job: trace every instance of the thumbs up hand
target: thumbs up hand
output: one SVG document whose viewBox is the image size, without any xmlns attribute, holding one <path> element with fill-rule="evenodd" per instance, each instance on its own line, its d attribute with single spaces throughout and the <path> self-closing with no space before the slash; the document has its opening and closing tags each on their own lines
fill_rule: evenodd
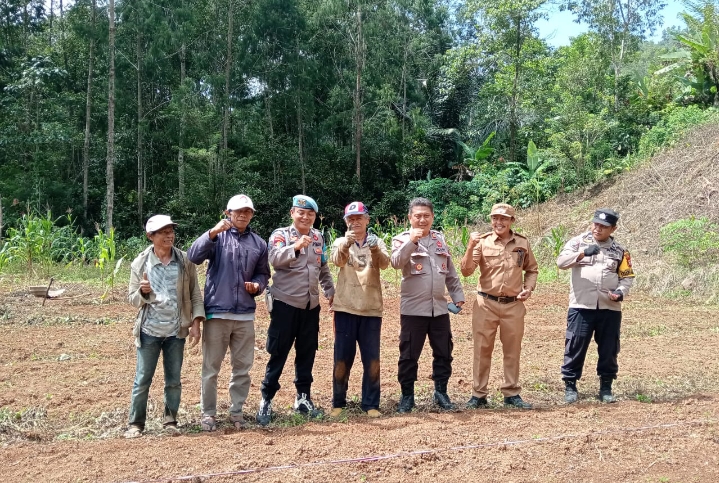
<svg viewBox="0 0 719 483">
<path fill-rule="evenodd" d="M 143 272 L 143 278 L 141 282 L 140 283 L 140 292 L 145 295 L 146 295 L 152 292 L 152 289 L 146 272 Z"/>
</svg>

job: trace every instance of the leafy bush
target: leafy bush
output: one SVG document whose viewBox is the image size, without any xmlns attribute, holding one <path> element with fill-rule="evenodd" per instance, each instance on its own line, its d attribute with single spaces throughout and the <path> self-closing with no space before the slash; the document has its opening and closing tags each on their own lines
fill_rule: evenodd
<svg viewBox="0 0 719 483">
<path fill-rule="evenodd" d="M 699 266 L 705 266 L 719 262 L 719 226 L 705 217 L 684 219 L 667 224 L 660 229 L 660 245 L 663 251 L 673 256 L 679 265 L 686 268 L 691 268 Z"/>
<path fill-rule="evenodd" d="M 643 135 L 639 143 L 639 152 L 640 156 L 651 156 L 664 147 L 670 146 L 686 132 L 689 128 L 700 125 L 712 120 L 716 120 L 719 116 L 719 111 L 712 108 L 704 110 L 695 105 L 691 105 L 686 107 L 677 107 L 673 105 L 664 110 L 665 114 L 659 122 L 650 130 Z"/>
</svg>

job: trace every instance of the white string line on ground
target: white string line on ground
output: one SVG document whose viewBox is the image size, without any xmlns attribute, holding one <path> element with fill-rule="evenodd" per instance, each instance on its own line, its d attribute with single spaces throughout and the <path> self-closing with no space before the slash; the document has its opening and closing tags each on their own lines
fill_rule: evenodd
<svg viewBox="0 0 719 483">
<path fill-rule="evenodd" d="M 705 420 L 698 420 L 610 430 L 606 430 L 575 434 L 565 434 L 554 436 L 508 441 L 504 441 L 466 445 L 435 449 L 424 449 L 385 455 L 379 455 L 323 461 L 267 467 L 259 467 L 214 473 L 196 474 L 148 480 L 128 481 L 124 483 L 162 483 L 231 476 L 265 472 L 308 468 L 320 466 L 374 462 L 431 454 L 436 454 L 455 451 L 463 451 L 495 447 L 516 446 L 532 443 L 552 442 L 567 439 L 574 439 L 588 437 L 647 431 L 685 426 L 693 426 L 709 424 L 716 424 L 717 420 L 707 419 Z"/>
</svg>

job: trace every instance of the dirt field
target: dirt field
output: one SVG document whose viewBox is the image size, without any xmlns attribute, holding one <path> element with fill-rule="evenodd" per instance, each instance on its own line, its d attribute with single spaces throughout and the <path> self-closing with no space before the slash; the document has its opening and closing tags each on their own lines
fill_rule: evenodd
<svg viewBox="0 0 719 483">
<path fill-rule="evenodd" d="M 695 306 L 634 294 L 625 306 L 619 378 L 615 386 L 620 403 L 606 406 L 597 402 L 596 354 L 590 350 L 578 404 L 565 407 L 559 369 L 562 359 L 567 287 L 561 285 L 540 287 L 529 302 L 522 362 L 523 397 L 537 406 L 533 411 L 501 409 L 501 346 L 497 343 L 490 382 L 493 392 L 491 409 L 442 413 L 431 407 L 431 360 L 428 344 L 423 354 L 417 386 L 418 410 L 402 417 L 394 413 L 399 395 L 397 376 L 399 299 L 391 293 L 386 301 L 382 353 L 382 411 L 387 415 L 377 420 L 366 419 L 357 407 L 361 366 L 357 360 L 349 385 L 355 405 L 343 419 L 307 422 L 291 415 L 293 366 L 288 363 L 274 407 L 283 414 L 265 430 L 255 426 L 238 433 L 223 421 L 218 432 L 203 435 L 199 430 L 200 353 L 190 350 L 185 358 L 180 436 L 171 437 L 161 431 L 162 377 L 158 374 L 152 389 L 147 435 L 135 440 L 123 440 L 135 363 L 135 351 L 130 334 L 134 310 L 122 301 L 99 306 L 96 295 L 82 296 L 88 287 L 66 284 L 68 300 L 49 300 L 44 307 L 16 284 L 0 289 L 0 462 L 4 481 L 248 481 L 277 482 L 310 481 L 507 481 L 666 482 L 719 481 L 719 307 Z M 448 389 L 452 399 L 463 404 L 471 394 L 471 309 L 453 317 L 454 372 Z M 319 351 L 314 371 L 313 400 L 330 412 L 333 335 L 330 314 L 323 308 Z M 258 311 L 256 353 L 252 388 L 244 413 L 253 416 L 259 401 L 259 385 L 268 357 L 263 348 L 269 319 L 262 305 Z M 228 365 L 220 375 L 220 418 L 226 417 Z"/>
</svg>

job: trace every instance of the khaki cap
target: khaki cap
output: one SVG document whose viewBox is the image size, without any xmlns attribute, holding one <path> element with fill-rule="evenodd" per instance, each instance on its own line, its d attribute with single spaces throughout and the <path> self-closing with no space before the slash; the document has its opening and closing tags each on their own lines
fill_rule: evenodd
<svg viewBox="0 0 719 483">
<path fill-rule="evenodd" d="M 492 206 L 490 216 L 495 215 L 499 215 L 513 218 L 515 215 L 515 209 L 511 205 L 504 203 L 499 203 Z"/>
</svg>

